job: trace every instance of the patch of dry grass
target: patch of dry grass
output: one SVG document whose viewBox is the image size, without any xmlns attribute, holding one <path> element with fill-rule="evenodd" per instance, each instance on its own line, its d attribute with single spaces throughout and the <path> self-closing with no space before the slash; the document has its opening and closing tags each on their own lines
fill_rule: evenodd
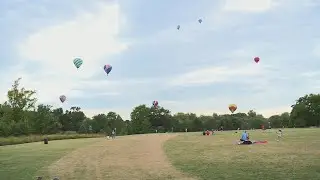
<svg viewBox="0 0 320 180">
<path fill-rule="evenodd" d="M 168 161 L 162 149 L 162 143 L 176 135 L 170 134 L 150 134 L 148 135 L 140 135 L 120 137 L 113 140 L 105 140 L 84 148 L 79 149 L 62 158 L 44 170 L 49 172 L 50 176 L 57 176 L 64 180 L 99 180 L 110 179 L 125 180 L 129 179 L 134 180 L 153 180 L 186 179 L 191 179 L 182 173 L 176 170 Z"/>
<path fill-rule="evenodd" d="M 275 131 L 269 131 L 263 132 L 259 130 L 250 132 L 250 136 L 255 140 L 268 140 L 269 144 L 241 145 L 235 145 L 235 141 L 239 139 L 240 135 L 233 132 L 219 132 L 215 135 L 211 136 L 204 136 L 200 133 L 193 133 L 179 136 L 166 142 L 165 146 L 166 152 L 169 158 L 177 168 L 185 172 L 199 177 L 203 179 L 239 179 L 254 180 L 261 179 L 265 180 L 272 179 L 283 179 L 287 180 L 294 179 L 306 179 L 310 180 L 315 179 L 320 179 L 320 129 L 285 129 L 283 140 L 279 142 L 275 141 L 276 135 Z"/>
</svg>

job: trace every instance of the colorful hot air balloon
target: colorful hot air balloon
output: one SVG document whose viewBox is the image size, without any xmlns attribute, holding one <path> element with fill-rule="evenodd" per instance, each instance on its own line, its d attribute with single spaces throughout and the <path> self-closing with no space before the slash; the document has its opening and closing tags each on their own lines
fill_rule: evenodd
<svg viewBox="0 0 320 180">
<path fill-rule="evenodd" d="M 177 28 L 178 31 L 180 29 L 180 25 L 178 25 Z"/>
<path fill-rule="evenodd" d="M 202 19 L 199 19 L 198 22 L 201 23 L 202 23 Z"/>
<path fill-rule="evenodd" d="M 79 58 L 75 58 L 73 61 L 74 64 L 77 69 L 79 69 L 82 64 L 83 64 L 83 60 Z"/>
<path fill-rule="evenodd" d="M 66 96 L 65 95 L 61 95 L 59 98 L 62 103 L 64 103 L 66 99 Z"/>
<path fill-rule="evenodd" d="M 231 104 L 229 105 L 229 109 L 233 114 L 237 109 L 237 105 L 235 104 Z"/>
<path fill-rule="evenodd" d="M 255 57 L 254 60 L 257 64 L 260 60 L 260 58 L 259 57 Z"/>
<path fill-rule="evenodd" d="M 152 103 L 153 107 L 157 108 L 158 106 L 158 101 L 153 101 Z"/>
<path fill-rule="evenodd" d="M 104 70 L 107 74 L 107 75 L 111 72 L 112 68 L 112 66 L 107 64 L 107 65 L 104 66 Z"/>
</svg>

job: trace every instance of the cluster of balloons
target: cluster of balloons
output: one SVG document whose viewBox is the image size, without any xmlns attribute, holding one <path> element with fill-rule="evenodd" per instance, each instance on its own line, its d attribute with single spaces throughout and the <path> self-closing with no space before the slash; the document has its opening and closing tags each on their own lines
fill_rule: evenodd
<svg viewBox="0 0 320 180">
<path fill-rule="evenodd" d="M 80 68 L 83 63 L 83 60 L 80 58 L 75 58 L 73 61 L 74 66 L 78 69 Z M 108 64 L 107 64 L 102 67 L 107 75 L 108 76 L 112 69 L 112 66 Z M 232 114 L 233 113 L 237 110 L 237 105 L 235 104 L 230 104 L 229 107 L 228 107 Z M 66 97 L 65 95 L 61 95 L 59 98 L 62 103 L 64 103 L 66 101 Z M 157 108 L 159 104 L 158 101 L 154 100 L 152 103 L 152 106 L 155 108 Z M 260 59 L 259 57 L 254 57 L 253 59 L 255 63 L 259 63 Z M 200 23 L 200 25 L 203 21 L 202 19 L 198 19 L 198 23 Z M 177 30 L 180 30 L 181 26 L 179 25 L 177 25 Z"/>
<path fill-rule="evenodd" d="M 177 25 L 177 30 L 180 30 L 181 26 L 179 25 Z M 198 21 L 201 25 L 202 22 L 202 19 L 198 19 Z"/>
<path fill-rule="evenodd" d="M 77 69 L 79 69 L 83 63 L 83 60 L 79 58 L 75 58 L 73 61 L 74 64 Z M 105 64 L 103 68 L 104 70 L 107 74 L 107 75 L 111 72 L 112 68 L 112 66 L 108 64 L 106 64 L 106 66 Z"/>
<path fill-rule="evenodd" d="M 80 68 L 83 63 L 83 60 L 80 58 L 75 58 L 73 61 L 74 66 L 78 69 Z M 107 64 L 103 66 L 103 68 L 105 72 L 107 75 L 108 76 L 112 69 L 112 66 L 108 64 Z M 66 101 L 67 97 L 65 95 L 61 95 L 59 98 L 62 103 L 64 103 Z"/>
<path fill-rule="evenodd" d="M 235 104 L 230 104 L 228 107 L 232 114 L 233 113 L 237 110 L 237 105 Z M 254 59 L 253 59 L 255 63 L 259 63 L 260 59 L 259 57 L 254 57 Z"/>
</svg>

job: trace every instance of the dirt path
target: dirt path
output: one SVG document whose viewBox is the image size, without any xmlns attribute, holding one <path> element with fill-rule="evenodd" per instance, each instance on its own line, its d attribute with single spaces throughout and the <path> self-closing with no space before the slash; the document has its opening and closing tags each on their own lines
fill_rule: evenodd
<svg viewBox="0 0 320 180">
<path fill-rule="evenodd" d="M 49 167 L 49 173 L 51 177 L 56 176 L 63 180 L 89 180 L 101 180 L 110 179 L 125 180 L 129 179 L 136 180 L 167 180 L 171 179 L 184 180 L 190 180 L 193 178 L 187 178 L 187 176 L 178 171 L 168 162 L 167 158 L 162 149 L 162 144 L 167 140 L 175 136 L 172 134 L 151 134 L 149 135 L 142 135 L 119 137 L 114 140 L 109 140 L 105 139 L 88 147 L 79 149 L 60 159 Z"/>
</svg>

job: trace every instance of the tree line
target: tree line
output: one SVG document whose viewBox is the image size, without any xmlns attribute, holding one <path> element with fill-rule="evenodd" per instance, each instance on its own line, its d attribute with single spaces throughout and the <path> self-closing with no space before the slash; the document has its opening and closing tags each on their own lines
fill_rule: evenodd
<svg viewBox="0 0 320 180">
<path fill-rule="evenodd" d="M 157 132 L 167 132 L 200 131 L 208 129 L 221 129 L 225 130 L 244 129 L 260 129 L 262 125 L 267 128 L 283 128 L 320 126 L 320 94 L 309 94 L 297 99 L 290 113 L 286 112 L 266 118 L 252 110 L 247 113 L 240 113 L 219 115 L 215 113 L 211 115 L 204 115 L 198 116 L 194 113 L 180 113 L 172 114 L 170 110 L 160 107 L 156 108 L 145 105 L 141 105 L 134 107 L 130 115 L 131 120 L 123 120 L 120 115 L 115 112 L 109 112 L 105 114 L 99 114 L 89 118 L 82 112 L 80 107 L 72 107 L 68 110 L 64 110 L 60 108 L 53 109 L 51 105 L 41 104 L 36 106 L 37 100 L 35 91 L 19 87 L 21 78 L 13 82 L 12 88 L 7 93 L 7 101 L 0 105 L 0 136 L 12 136 L 36 134 L 52 134 L 70 131 L 80 133 L 102 133 L 109 134 L 114 128 L 118 135 L 124 135 L 150 133 Z"/>
</svg>

